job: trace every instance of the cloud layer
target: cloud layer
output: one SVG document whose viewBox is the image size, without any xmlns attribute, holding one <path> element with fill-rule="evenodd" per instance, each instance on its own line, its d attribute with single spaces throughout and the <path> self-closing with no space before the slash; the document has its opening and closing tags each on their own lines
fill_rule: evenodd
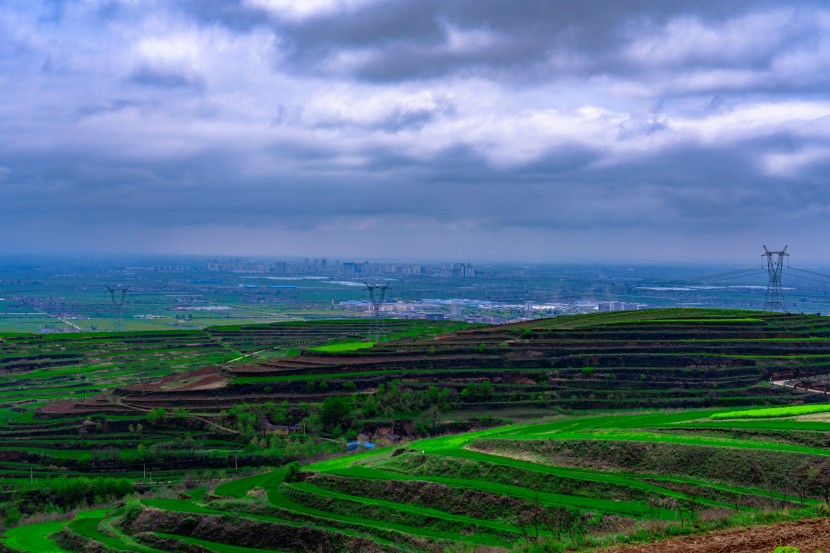
<svg viewBox="0 0 830 553">
<path fill-rule="evenodd" d="M 752 260 L 761 244 L 789 246 L 804 259 L 822 260 L 830 203 L 830 9 L 822 2 L 494 0 L 238 0 L 109 0 L 39 1 L 0 3 L 0 229 L 13 238 L 1 247 L 6 252 L 134 252 L 554 260 L 691 259 Z"/>
</svg>

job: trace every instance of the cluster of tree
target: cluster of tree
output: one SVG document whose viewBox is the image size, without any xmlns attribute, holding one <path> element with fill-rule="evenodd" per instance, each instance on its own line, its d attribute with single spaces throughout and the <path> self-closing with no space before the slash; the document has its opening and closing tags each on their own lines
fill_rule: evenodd
<svg viewBox="0 0 830 553">
<path fill-rule="evenodd" d="M 493 387 L 489 380 L 485 380 L 479 383 L 471 383 L 464 388 L 461 392 L 461 399 L 465 402 L 475 402 L 486 401 L 492 399 L 494 392 Z"/>
<path fill-rule="evenodd" d="M 402 416 L 415 418 L 417 427 L 425 434 L 435 430 L 437 415 L 458 406 L 460 398 L 452 389 L 432 386 L 425 389 L 406 386 L 401 380 L 394 380 L 378 386 L 375 394 L 355 396 L 330 396 L 318 405 L 306 403 L 290 406 L 287 402 L 256 404 L 241 403 L 221 412 L 219 424 L 239 433 L 249 451 L 270 452 L 285 449 L 283 437 L 264 435 L 275 426 L 294 426 L 300 428 L 303 434 L 322 435 L 350 440 L 363 430 L 365 420 L 379 418 L 391 421 Z M 480 401 L 492 397 L 493 389 L 489 381 L 471 384 L 461 395 L 465 401 Z M 148 415 L 148 425 L 162 424 L 166 415 L 163 411 L 154 416 Z"/>
<path fill-rule="evenodd" d="M 557 542 L 561 542 L 566 536 L 572 541 L 579 543 L 583 541 L 588 529 L 592 526 L 599 526 L 601 522 L 601 515 L 593 519 L 585 513 L 569 507 L 544 507 L 538 504 L 532 504 L 526 506 L 517 513 L 516 517 L 518 526 L 526 543 L 541 543 L 545 540 L 540 536 L 540 531 L 545 531 L 554 536 Z"/>
<path fill-rule="evenodd" d="M 145 415 L 145 419 L 149 427 L 159 429 L 163 428 L 174 429 L 199 429 L 204 427 L 204 423 L 197 418 L 192 416 L 185 408 L 173 408 L 169 414 L 163 406 L 149 411 Z M 136 430 L 139 427 L 132 428 L 140 434 L 140 430 Z"/>
<path fill-rule="evenodd" d="M 138 443 L 135 449 L 120 449 L 111 445 L 92 448 L 90 454 L 81 456 L 74 464 L 78 469 L 93 469 L 97 470 L 112 469 L 127 466 L 135 467 L 137 463 L 169 464 L 180 465 L 182 460 L 194 459 L 198 457 L 203 457 L 206 452 L 202 444 L 187 432 L 173 440 L 155 442 L 148 446 L 144 443 Z"/>
<path fill-rule="evenodd" d="M 395 415 L 420 413 L 433 406 L 437 407 L 439 411 L 449 410 L 457 401 L 450 389 L 431 386 L 427 390 L 413 388 L 405 386 L 401 380 L 393 380 L 386 384 L 380 384 L 373 396 L 364 399 L 361 410 L 366 419 L 381 416 L 388 419 L 393 419 Z"/>
<path fill-rule="evenodd" d="M 135 491 L 133 484 L 128 479 L 114 478 L 67 477 L 48 479 L 39 481 L 38 485 L 22 491 L 20 500 L 18 504 L 19 512 L 23 514 L 30 514 L 38 512 L 61 512 L 80 507 L 122 498 Z"/>
<path fill-rule="evenodd" d="M 220 412 L 220 424 L 224 427 L 229 428 L 238 432 L 245 437 L 249 438 L 259 433 L 259 414 L 255 406 L 244 402 L 233 406 L 229 410 Z"/>
<path fill-rule="evenodd" d="M 245 448 L 247 454 L 266 455 L 278 460 L 278 464 L 287 460 L 292 460 L 313 458 L 322 452 L 328 453 L 340 451 L 340 444 L 331 440 L 321 439 L 306 435 L 286 436 L 272 434 L 252 438 Z M 325 447 L 320 446 L 325 443 Z"/>
<path fill-rule="evenodd" d="M 291 413 L 287 402 L 280 403 L 268 402 L 261 404 L 250 404 L 244 402 L 220 413 L 220 424 L 225 427 L 237 431 L 247 440 L 261 433 L 263 421 L 276 425 L 289 425 L 298 414 L 308 410 L 304 405 L 294 411 L 298 413 Z"/>
</svg>

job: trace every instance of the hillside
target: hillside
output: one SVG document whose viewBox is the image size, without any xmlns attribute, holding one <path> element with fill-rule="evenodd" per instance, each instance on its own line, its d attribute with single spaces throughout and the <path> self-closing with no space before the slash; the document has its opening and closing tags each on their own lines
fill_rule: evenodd
<svg viewBox="0 0 830 553">
<path fill-rule="evenodd" d="M 459 329 L 448 324 L 389 321 L 392 340 L 375 343 L 360 340 L 369 329 L 353 321 L 215 328 L 195 333 L 161 333 L 46 339 L 41 350 L 34 336 L 6 337 L 0 346 L 18 355 L 6 358 L 7 423 L 0 431 L 0 456 L 7 511 L 14 506 L 25 516 L 51 505 L 60 511 L 137 492 L 142 499 L 92 511 L 71 520 L 9 531 L 5 544 L 27 552 L 52 532 L 66 550 L 93 550 L 101 544 L 124 551 L 390 550 L 439 551 L 448 546 L 500 551 L 551 538 L 575 547 L 661 537 L 670 528 L 677 533 L 770 520 L 765 511 L 787 509 L 790 517 L 816 511 L 830 493 L 830 429 L 823 394 L 771 383 L 827 375 L 830 358 L 830 320 L 813 315 L 683 309 L 563 317 L 502 326 Z M 216 487 L 208 481 L 245 474 L 245 466 L 273 468 Z M 90 477 L 88 491 L 71 493 L 76 477 Z M 360 452 L 343 456 L 347 440 Z M 74 395 L 81 378 L 87 387 Z"/>
<path fill-rule="evenodd" d="M 792 391 L 768 386 L 768 380 L 825 373 L 830 362 L 830 320 L 818 316 L 687 309 L 587 315 L 465 330 L 429 338 L 405 338 L 343 353 L 308 351 L 299 356 L 249 360 L 216 366 L 212 379 L 218 383 L 208 390 L 167 381 L 115 388 L 111 397 L 42 408 L 42 416 L 103 412 L 126 414 L 129 410 L 176 406 L 204 410 L 218 409 L 253 399 L 294 402 L 315 401 L 333 394 L 373 393 L 378 386 L 398 379 L 416 390 L 436 385 L 458 396 L 472 383 L 490 382 L 488 393 L 470 394 L 464 405 L 487 411 L 532 406 L 573 410 L 655 407 L 693 407 L 790 402 Z M 315 384 L 326 382 L 326 389 L 321 391 Z"/>
<path fill-rule="evenodd" d="M 791 417 L 748 421 L 711 418 L 724 410 L 566 418 L 547 423 L 513 426 L 417 441 L 402 447 L 350 455 L 293 469 L 275 469 L 173 499 L 145 499 L 94 512 L 70 522 L 27 527 L 26 536 L 47 534 L 70 550 L 93 550 L 99 544 L 126 551 L 411 551 L 440 551 L 465 544 L 477 551 L 508 551 L 526 544 L 551 540 L 580 550 L 602 544 L 633 542 L 717 528 L 776 520 L 770 509 L 789 509 L 778 519 L 824 512 L 817 506 L 827 493 L 828 482 L 820 476 L 830 471 L 830 422 Z M 24 544 L 22 529 L 7 533 L 6 545 Z"/>
</svg>

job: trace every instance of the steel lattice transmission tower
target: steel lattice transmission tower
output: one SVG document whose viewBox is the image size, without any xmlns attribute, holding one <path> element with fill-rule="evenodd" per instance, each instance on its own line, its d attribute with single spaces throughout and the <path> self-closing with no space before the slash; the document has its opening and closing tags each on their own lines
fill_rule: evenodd
<svg viewBox="0 0 830 553">
<path fill-rule="evenodd" d="M 118 332 L 123 331 L 123 319 L 122 315 L 126 294 L 130 289 L 129 287 L 123 288 L 113 288 L 107 285 L 106 286 L 107 290 L 109 291 L 114 309 L 114 313 L 115 317 L 113 323 L 113 331 Z"/>
<path fill-rule="evenodd" d="M 369 339 L 377 340 L 381 337 L 385 335 L 385 326 L 381 314 L 381 308 L 383 304 L 387 290 L 391 287 L 388 282 L 382 285 L 372 284 L 365 282 L 365 289 L 368 293 L 371 304 L 371 316 L 372 320 L 369 331 Z"/>
<path fill-rule="evenodd" d="M 769 277 L 764 308 L 767 311 L 773 311 L 786 312 L 786 307 L 782 285 L 782 275 L 784 258 L 790 255 L 786 252 L 787 246 L 781 251 L 770 251 L 764 246 L 765 253 L 761 256 L 766 258 Z"/>
</svg>

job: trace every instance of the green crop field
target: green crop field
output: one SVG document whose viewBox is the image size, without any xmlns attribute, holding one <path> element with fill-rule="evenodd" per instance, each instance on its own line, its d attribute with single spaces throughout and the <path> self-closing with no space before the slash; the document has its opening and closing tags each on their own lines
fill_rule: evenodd
<svg viewBox="0 0 830 553">
<path fill-rule="evenodd" d="M 314 351 L 332 353 L 348 352 L 357 350 L 370 348 L 374 346 L 374 342 L 346 342 L 314 347 L 308 351 Z"/>
<path fill-rule="evenodd" d="M 720 413 L 712 415 L 712 419 L 768 418 L 783 417 L 787 417 L 827 412 L 830 411 L 830 404 L 820 404 L 816 405 L 801 405 L 785 407 L 732 411 L 725 413 Z"/>
</svg>

